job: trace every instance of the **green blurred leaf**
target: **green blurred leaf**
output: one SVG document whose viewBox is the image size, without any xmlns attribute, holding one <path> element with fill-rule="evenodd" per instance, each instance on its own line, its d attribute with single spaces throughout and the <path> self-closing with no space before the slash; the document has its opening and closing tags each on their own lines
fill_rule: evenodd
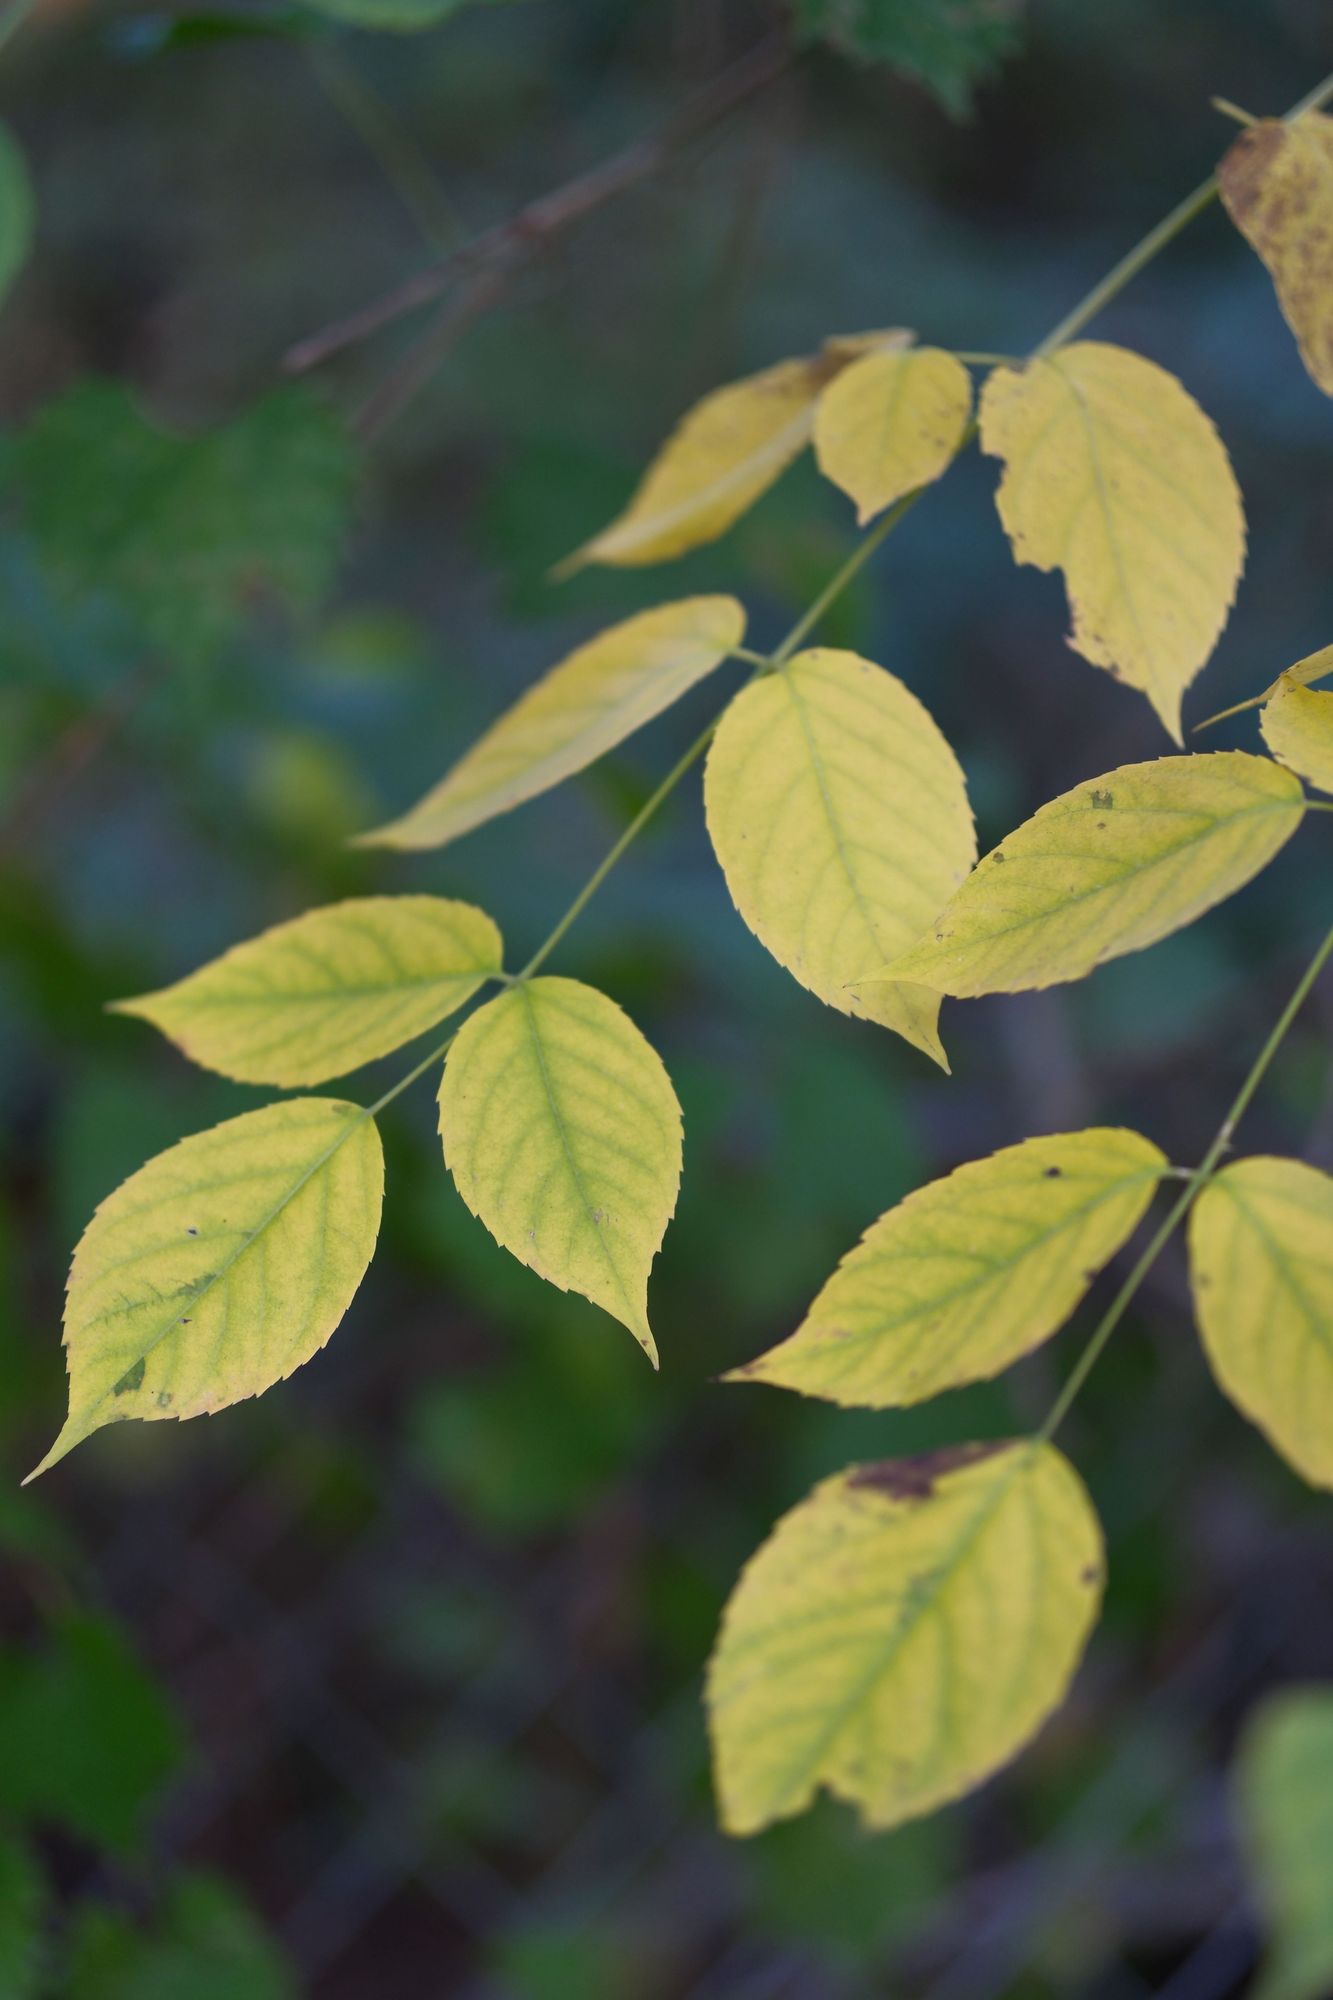
<svg viewBox="0 0 1333 2000">
<path fill-rule="evenodd" d="M 754 1914 L 765 1932 L 825 1944 L 851 1965 L 879 1953 L 913 1927 L 931 1900 L 944 1893 L 958 1866 L 957 1822 L 944 1814 L 868 1841 L 852 1817 L 832 1800 L 819 1799 L 808 1814 L 770 1829 L 745 1850 Z"/>
<path fill-rule="evenodd" d="M 0 1796 L 9 1812 L 54 1821 L 98 1844 L 120 1851 L 141 1844 L 145 1818 L 159 1788 L 180 1760 L 183 1748 L 178 1726 L 163 1697 L 114 1625 L 82 1614 L 68 1614 L 56 1623 L 47 1646 L 40 1651 L 0 1653 Z"/>
<path fill-rule="evenodd" d="M 1237 1796 L 1242 1829 L 1271 1946 L 1252 2000 L 1324 2000 L 1333 1988 L 1333 1685 L 1288 1688 L 1265 1702 L 1248 1726 L 1237 1760 Z"/>
<path fill-rule="evenodd" d="M 968 111 L 976 85 L 986 79 L 1017 42 L 1019 0 L 795 0 L 796 29 L 806 38 L 823 40 L 859 62 L 886 64 L 923 84 L 956 116 Z"/>
<path fill-rule="evenodd" d="M 175 1884 L 151 1932 L 141 1932 L 127 1916 L 109 1909 L 84 1909 L 77 1924 L 72 1945 L 68 2000 L 198 2000 L 295 2000 L 297 1989 L 289 1968 L 247 1905 L 219 1878 L 194 1874 Z"/>
<path fill-rule="evenodd" d="M 0 1837 L 0 1991 L 7 2000 L 38 2000 L 43 1954 L 42 1928 L 48 1896 L 47 1886 L 26 1845 L 16 1838 Z"/>
<path fill-rule="evenodd" d="M 0 124 L 0 300 L 7 294 L 29 254 L 35 219 L 35 201 L 25 157 L 6 124 Z"/>
<path fill-rule="evenodd" d="M 42 408 L 12 446 L 11 473 L 37 551 L 56 594 L 73 602 L 95 595 L 111 601 L 145 646 L 174 660 L 205 657 L 219 649 L 243 616 L 247 597 L 264 588 L 296 611 L 314 605 L 330 584 L 347 522 L 355 465 L 351 443 L 337 415 L 305 389 L 285 389 L 270 395 L 221 428 L 191 438 L 173 433 L 144 417 L 123 385 L 87 379 Z"/>
<path fill-rule="evenodd" d="M 395 32 L 413 32 L 435 26 L 472 4 L 502 4 L 502 0 L 307 0 L 307 4 L 319 13 L 351 25 L 368 29 Z"/>
</svg>

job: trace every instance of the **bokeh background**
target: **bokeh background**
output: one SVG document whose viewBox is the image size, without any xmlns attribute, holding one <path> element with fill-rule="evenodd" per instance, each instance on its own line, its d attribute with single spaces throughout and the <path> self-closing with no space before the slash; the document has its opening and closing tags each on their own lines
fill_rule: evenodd
<svg viewBox="0 0 1333 2000">
<path fill-rule="evenodd" d="M 1242 1992 L 1259 1947 L 1227 1791 L 1237 1727 L 1265 1689 L 1333 1667 L 1333 1542 L 1323 1510 L 1216 1395 L 1196 1349 L 1178 1254 L 1164 1258 L 1070 1420 L 1065 1440 L 1103 1512 L 1111 1550 L 1107 1611 L 1070 1703 L 1018 1765 L 960 1808 L 874 1839 L 831 1804 L 742 1845 L 714 1831 L 700 1672 L 739 1564 L 818 1475 L 851 1462 L 1030 1424 L 1077 1352 L 1078 1326 L 1000 1383 L 906 1415 L 845 1412 L 714 1378 L 787 1330 L 869 1220 L 922 1179 L 1027 1134 L 1090 1120 L 1135 1122 L 1193 1162 L 1328 918 L 1328 838 L 1313 826 L 1252 889 L 1182 937 L 1063 991 L 946 1007 L 951 1081 L 895 1040 L 825 1011 L 767 958 L 729 906 L 690 779 L 620 867 L 555 961 L 623 1002 L 665 1057 L 686 1110 L 685 1186 L 653 1283 L 660 1378 L 616 1325 L 514 1266 L 465 1212 L 442 1171 L 428 1087 L 391 1108 L 383 1243 L 361 1295 L 326 1351 L 286 1386 L 212 1420 L 103 1432 L 34 1490 L 17 1489 L 64 1414 L 59 1304 L 68 1255 L 96 1201 L 160 1147 L 263 1099 L 195 1071 L 141 1026 L 102 1011 L 313 902 L 411 886 L 479 900 L 526 957 L 718 699 L 710 684 L 578 782 L 432 857 L 352 852 L 346 837 L 406 806 L 533 675 L 613 617 L 694 588 L 738 590 L 759 644 L 775 641 L 852 546 L 851 509 L 802 466 L 718 547 L 664 570 L 547 581 L 548 566 L 609 517 L 673 417 L 708 387 L 844 331 L 901 323 L 946 346 L 1021 352 L 1213 164 L 1234 130 L 1209 95 L 1277 113 L 1333 66 L 1325 0 L 1033 0 L 1014 51 L 960 120 L 906 77 L 816 46 L 678 146 L 640 183 L 540 244 L 464 324 L 443 326 L 414 395 L 420 315 L 350 348 L 258 421 L 230 477 L 153 456 L 132 406 L 178 437 L 233 423 L 282 384 L 285 351 L 549 188 L 635 142 L 784 22 L 741 0 L 533 0 L 468 8 L 421 37 L 362 33 L 287 11 L 186 13 L 49 0 L 0 54 L 0 98 L 38 189 L 37 247 L 0 323 L 5 520 L 0 552 L 0 1433 L 0 1991 L 99 2000 L 894 2000 L 1219 1999 Z M 958 746 L 987 844 L 1060 789 L 1166 747 L 1146 705 L 1068 652 L 1058 582 L 1013 568 L 990 501 L 995 469 L 973 454 L 912 515 L 823 628 L 901 674 Z M 1252 548 L 1236 614 L 1187 712 L 1198 721 L 1333 636 L 1333 419 L 1298 362 L 1259 263 L 1211 211 L 1097 325 L 1179 373 L 1220 425 L 1247 497 Z M 1293 1033 L 1243 1139 L 1333 1165 L 1327 989 Z M 213 619 L 218 543 L 233 611 Z M 1214 740 L 1252 744 L 1253 716 Z"/>
</svg>

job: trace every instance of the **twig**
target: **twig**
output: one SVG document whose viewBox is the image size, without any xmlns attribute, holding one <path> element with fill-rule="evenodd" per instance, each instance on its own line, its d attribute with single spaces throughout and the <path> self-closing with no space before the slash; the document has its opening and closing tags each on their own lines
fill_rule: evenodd
<svg viewBox="0 0 1333 2000">
<path fill-rule="evenodd" d="M 436 298 L 454 282 L 482 271 L 513 271 L 556 236 L 611 199 L 655 174 L 683 142 L 714 122 L 781 73 L 789 60 L 784 39 L 776 36 L 764 42 L 705 86 L 654 133 L 522 208 L 508 220 L 485 231 L 379 299 L 295 344 L 284 358 L 287 371 L 300 374 Z"/>
<path fill-rule="evenodd" d="M 425 386 L 464 332 L 496 304 L 510 284 L 513 272 L 503 267 L 480 273 L 460 297 L 447 299 L 424 333 L 411 346 L 401 360 L 369 396 L 351 421 L 354 432 L 365 442 L 377 441 Z"/>
</svg>

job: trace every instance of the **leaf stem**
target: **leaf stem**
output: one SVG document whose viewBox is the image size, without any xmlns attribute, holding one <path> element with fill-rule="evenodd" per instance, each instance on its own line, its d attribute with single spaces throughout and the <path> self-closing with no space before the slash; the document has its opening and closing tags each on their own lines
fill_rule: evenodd
<svg viewBox="0 0 1333 2000">
<path fill-rule="evenodd" d="M 551 956 L 634 841 L 686 775 L 704 755 L 720 723 L 721 711 L 682 755 L 630 821 L 529 961 L 508 983 L 518 984 L 530 979 Z M 1049 354 L 1079 331 L 1205 207 L 1217 192 L 1215 176 L 1184 199 L 1085 297 L 1033 351 L 1030 359 Z M 733 656 L 750 662 L 758 675 L 779 668 L 788 661 L 866 563 L 928 489 L 922 486 L 903 496 L 861 538 L 853 550 L 770 656 L 735 647 Z M 444 1055 L 453 1035 L 371 1108 L 372 1115 L 398 1095 Z M 1332 74 L 1287 113 L 1288 121 L 1333 99 Z M 1178 1207 L 1182 1215 L 1201 1182 L 1203 1168 L 1191 1180 Z M 978 428 L 974 418 L 959 443 L 959 453 L 974 439 Z M 1104 1333 L 1099 1329 L 1091 1344 L 1099 1352 L 1114 1324 Z M 1248 1096 L 1229 1116 L 1232 1124 L 1248 1102 Z M 1112 1309 L 1118 1318 L 1133 1291 Z M 1262 1058 L 1255 1084 L 1272 1056 Z M 1161 1247 L 1154 1238 L 1149 1264 Z M 1081 1384 L 1081 1374 L 1073 1383 L 1073 1394 Z M 1065 1411 L 1057 1404 L 1056 1423 Z M 1135 1290 L 1143 1274 L 1136 1269 Z M 1333 947 L 1332 933 L 1323 954 Z M 1179 1218 L 1173 1210 L 1171 1228 Z M 20 7 L 31 0 L 15 0 Z M 1318 963 L 1309 978 L 1317 977 Z"/>
<path fill-rule="evenodd" d="M 1211 203 L 1220 190 L 1215 173 L 1197 187 L 1135 245 L 1035 349 L 1031 358 L 1042 359 L 1072 339 L 1117 296 L 1122 289 Z M 1333 97 L 1333 74 L 1329 75 L 1284 115 L 1288 124 L 1308 112 L 1318 110 Z"/>
<path fill-rule="evenodd" d="M 628 824 L 544 941 L 516 977 L 515 984 L 529 980 L 547 959 L 596 893 L 624 853 L 680 781 L 705 752 L 721 720 L 719 714 L 683 754 Z"/>
<path fill-rule="evenodd" d="M 1199 1166 L 1189 1175 L 1184 1188 L 1149 1241 L 1098 1324 L 1037 1435 L 1037 1443 L 1047 1443 L 1063 1421 L 1153 1265 L 1230 1147 L 1236 1126 L 1245 1113 L 1326 963 L 1333 957 L 1333 927 L 1324 938 L 1252 1066 Z"/>
</svg>

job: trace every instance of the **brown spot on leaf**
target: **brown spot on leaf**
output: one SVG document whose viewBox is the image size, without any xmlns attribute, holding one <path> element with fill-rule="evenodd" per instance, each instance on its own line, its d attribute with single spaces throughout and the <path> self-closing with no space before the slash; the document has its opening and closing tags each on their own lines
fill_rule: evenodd
<svg viewBox="0 0 1333 2000">
<path fill-rule="evenodd" d="M 874 1462 L 857 1467 L 848 1476 L 848 1487 L 858 1489 L 871 1489 L 901 1501 L 922 1501 L 932 1496 L 938 1478 L 985 1459 L 1005 1449 L 1005 1441 L 988 1441 L 942 1447 L 929 1452 L 894 1460 Z"/>
</svg>

